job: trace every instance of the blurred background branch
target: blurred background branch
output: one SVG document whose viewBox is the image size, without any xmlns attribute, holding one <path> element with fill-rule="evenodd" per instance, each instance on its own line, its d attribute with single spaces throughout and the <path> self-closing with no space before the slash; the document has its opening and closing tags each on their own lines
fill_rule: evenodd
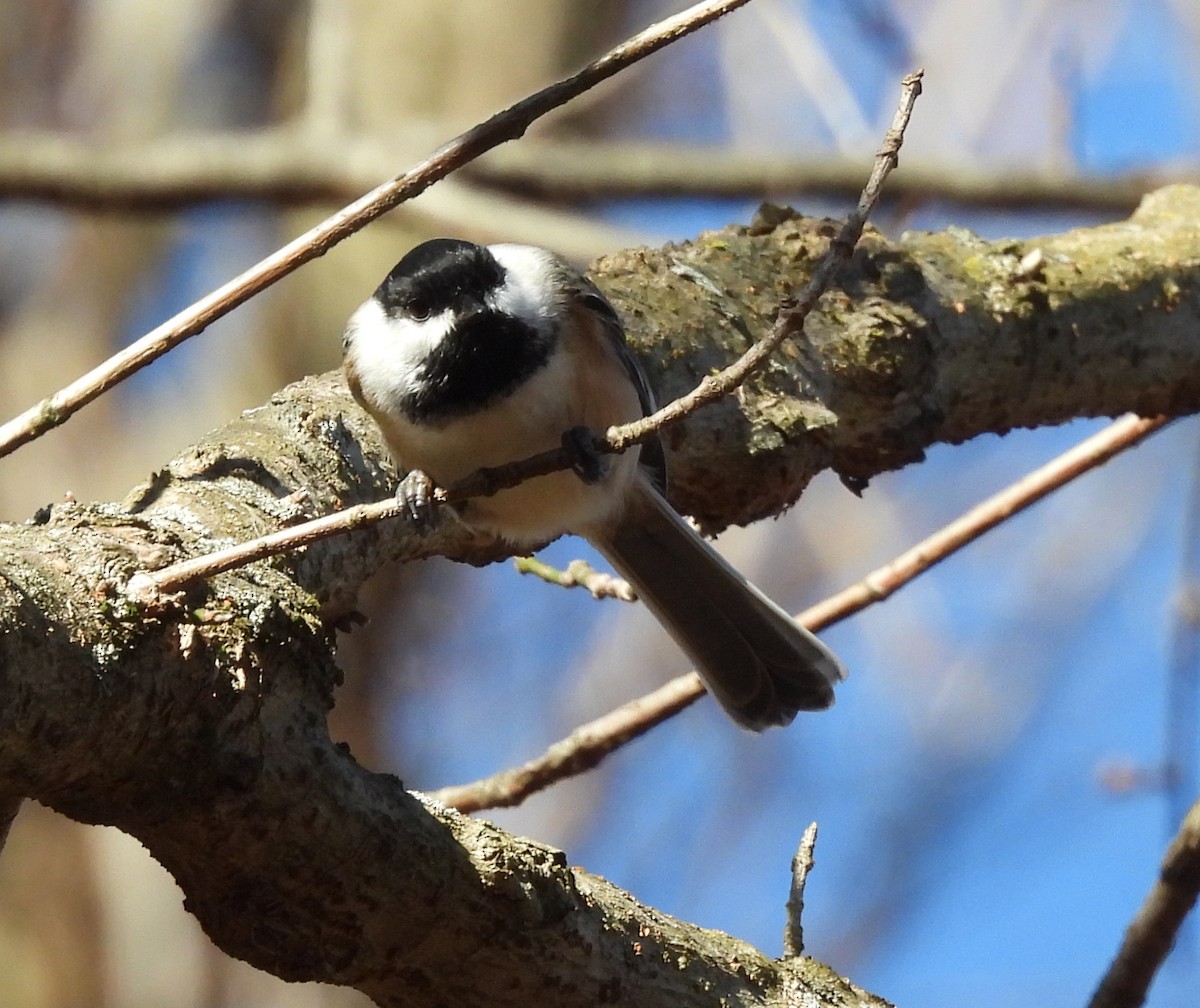
<svg viewBox="0 0 1200 1008">
<path fill-rule="evenodd" d="M 20 132 L 0 139 L 0 198 L 37 200 L 94 210 L 157 213 L 215 199 L 255 199 L 286 207 L 350 200 L 440 143 L 444 136 L 427 123 L 405 131 L 403 146 L 355 135 L 316 135 L 304 126 L 249 132 L 164 137 L 135 149 L 102 146 L 59 133 Z M 463 170 L 432 214 L 474 225 L 474 211 L 487 200 L 511 226 L 534 235 L 549 203 L 578 227 L 599 226 L 568 208 L 577 201 L 614 198 L 699 196 L 756 199 L 784 196 L 802 191 L 851 200 L 861 187 L 862 157 L 804 159 L 684 145 L 593 142 L 539 138 L 488 153 Z M 983 171 L 969 162 L 957 165 L 928 162 L 916 155 L 905 158 L 905 172 L 888 187 L 892 201 L 944 200 L 985 209 L 1047 209 L 1128 214 L 1147 191 L 1172 183 L 1196 180 L 1195 172 L 1141 172 L 1105 177 L 1059 172 Z M 482 201 L 477 206 L 454 212 L 457 199 Z"/>
</svg>

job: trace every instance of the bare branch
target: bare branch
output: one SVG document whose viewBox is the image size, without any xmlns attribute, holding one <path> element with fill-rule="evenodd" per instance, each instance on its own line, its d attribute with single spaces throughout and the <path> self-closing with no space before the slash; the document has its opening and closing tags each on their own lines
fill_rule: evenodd
<svg viewBox="0 0 1200 1008">
<path fill-rule="evenodd" d="M 787 919 L 783 939 L 783 949 L 785 957 L 791 957 L 803 954 L 804 946 L 802 920 L 804 905 L 804 893 L 808 875 L 815 863 L 814 854 L 818 831 L 817 823 L 813 822 L 805 829 L 791 864 L 791 882 L 787 907 Z"/>
<path fill-rule="evenodd" d="M 610 573 L 596 570 L 583 560 L 573 560 L 565 570 L 559 570 L 533 556 L 515 558 L 515 566 L 518 572 L 535 576 L 551 584 L 566 588 L 581 587 L 590 592 L 594 598 L 614 598 L 628 602 L 637 601 L 637 596 L 628 582 Z"/>
<path fill-rule="evenodd" d="M 812 629 L 818 629 L 839 621 L 889 597 L 897 590 L 992 529 L 1079 477 L 1107 462 L 1116 455 L 1135 446 L 1171 421 L 1166 417 L 1144 418 L 1130 415 L 1119 419 L 977 505 L 921 542 L 857 582 L 806 611 L 800 619 Z"/>
<path fill-rule="evenodd" d="M 1196 802 L 1188 811 L 1164 858 L 1158 878 L 1127 930 L 1122 945 L 1090 1001 L 1089 1008 L 1137 1008 L 1144 1003 L 1152 980 L 1173 946 L 1181 926 L 1200 895 L 1200 802 Z"/>
<path fill-rule="evenodd" d="M 409 171 L 384 183 L 164 323 L 100 365 L 0 427 L 0 458 L 58 425 L 94 399 L 308 261 L 314 259 L 373 220 L 498 144 L 520 137 L 534 121 L 625 68 L 745 4 L 749 0 L 706 0 L 641 32 L 571 76 L 520 101 L 450 141 Z"/>
<path fill-rule="evenodd" d="M 153 571 L 141 573 L 130 579 L 127 589 L 133 601 L 153 603 L 161 594 L 173 592 L 196 580 L 207 578 L 338 535 L 406 513 L 395 497 L 385 500 L 351 507 Z M 478 470 L 448 488 L 435 488 L 433 497 L 441 505 L 451 504 L 474 497 L 487 496 L 531 478 L 570 467 L 575 460 L 574 453 L 563 447 L 495 468 Z"/>
<path fill-rule="evenodd" d="M 127 592 L 132 601 L 153 605 L 162 595 L 174 592 L 195 580 L 210 577 L 280 553 L 299 549 L 333 535 L 347 533 L 368 523 L 398 516 L 404 512 L 402 506 L 394 497 L 378 502 L 357 505 L 220 550 L 183 561 L 157 571 L 133 575 L 127 585 Z"/>
<path fill-rule="evenodd" d="M 781 310 L 771 331 L 731 365 L 716 374 L 705 377 L 696 388 L 643 419 L 609 430 L 605 439 L 608 450 L 623 450 L 665 426 L 679 421 L 703 405 L 720 399 L 736 389 L 787 340 L 801 332 L 805 320 L 830 283 L 836 271 L 848 261 L 861 235 L 870 211 L 877 203 L 884 181 L 898 163 L 898 154 L 914 103 L 921 90 L 922 71 L 918 70 L 902 78 L 902 96 L 892 124 L 876 157 L 872 173 L 856 207 L 830 244 L 828 252 L 823 256 L 800 295 Z"/>
<path fill-rule="evenodd" d="M 503 770 L 469 784 L 445 787 L 430 793 L 432 800 L 465 813 L 518 805 L 531 795 L 559 781 L 589 771 L 627 742 L 642 735 L 699 699 L 705 692 L 697 674 L 691 673 L 674 679 L 655 690 L 577 728 L 538 757 L 518 767 Z"/>
</svg>

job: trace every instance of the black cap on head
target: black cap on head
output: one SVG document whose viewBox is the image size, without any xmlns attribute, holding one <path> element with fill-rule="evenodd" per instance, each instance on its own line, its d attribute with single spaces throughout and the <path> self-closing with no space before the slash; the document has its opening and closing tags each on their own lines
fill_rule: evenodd
<svg viewBox="0 0 1200 1008">
<path fill-rule="evenodd" d="M 440 238 L 425 242 L 411 250 L 400 260 L 380 285 L 374 295 L 389 317 L 404 314 L 426 317 L 459 305 L 464 299 L 481 300 L 485 294 L 499 287 L 504 281 L 505 271 L 486 247 L 459 239 Z"/>
<path fill-rule="evenodd" d="M 440 238 L 423 243 L 405 254 L 380 285 L 373 296 L 393 324 L 393 339 L 424 341 L 421 360 L 400 405 L 414 423 L 443 424 L 453 417 L 476 412 L 509 395 L 547 363 L 556 340 L 556 328 L 509 314 L 494 296 L 511 278 L 489 248 L 463 240 Z"/>
</svg>

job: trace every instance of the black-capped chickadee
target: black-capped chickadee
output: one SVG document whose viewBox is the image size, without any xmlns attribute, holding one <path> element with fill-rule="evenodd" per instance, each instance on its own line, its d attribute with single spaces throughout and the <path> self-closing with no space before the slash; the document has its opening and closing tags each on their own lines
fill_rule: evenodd
<svg viewBox="0 0 1200 1008">
<path fill-rule="evenodd" d="M 446 487 L 479 468 L 496 466 L 560 446 L 565 433 L 583 428 L 599 432 L 645 415 L 655 408 L 647 380 L 627 346 L 617 314 L 598 289 L 556 255 L 542 248 L 512 244 L 483 245 L 438 238 L 409 251 L 351 318 L 344 337 L 345 372 L 354 397 L 373 416 L 398 463 Z M 668 505 L 659 488 L 666 485 L 662 447 L 656 440 L 619 455 L 603 456 L 591 474 L 562 470 L 456 507 L 461 521 L 520 546 L 539 546 L 567 532 L 583 536 L 623 575 L 696 667 L 707 688 L 737 723 L 754 730 L 790 723 L 797 711 L 824 709 L 833 702 L 833 685 L 846 674 L 835 655 L 740 575 Z M 421 484 L 407 479 L 401 491 Z"/>
</svg>

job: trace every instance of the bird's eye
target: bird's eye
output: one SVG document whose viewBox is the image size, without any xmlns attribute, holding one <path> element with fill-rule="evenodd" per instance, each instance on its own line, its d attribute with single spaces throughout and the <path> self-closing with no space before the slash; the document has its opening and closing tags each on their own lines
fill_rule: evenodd
<svg viewBox="0 0 1200 1008">
<path fill-rule="evenodd" d="M 429 302 L 420 298 L 414 298 L 406 303 L 405 308 L 406 313 L 414 320 L 419 322 L 427 320 L 432 315 L 432 308 Z"/>
</svg>

